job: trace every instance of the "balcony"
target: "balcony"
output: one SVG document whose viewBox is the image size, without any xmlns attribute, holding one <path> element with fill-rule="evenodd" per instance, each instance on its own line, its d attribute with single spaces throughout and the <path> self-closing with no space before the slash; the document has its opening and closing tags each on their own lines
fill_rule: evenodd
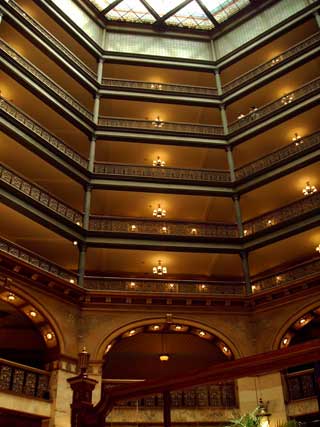
<svg viewBox="0 0 320 427">
<path fill-rule="evenodd" d="M 318 393 L 314 369 L 308 369 L 302 371 L 291 373 L 287 373 L 285 377 L 288 395 L 288 400 L 289 402 L 316 397 L 317 397 Z"/>
<path fill-rule="evenodd" d="M 261 107 L 255 110 L 234 122 L 229 124 L 229 134 L 234 134 L 250 127 L 252 130 L 252 126 L 261 122 L 262 122 L 262 128 L 264 128 L 272 122 L 278 121 L 283 116 L 288 116 L 291 111 L 292 113 L 292 107 L 299 105 L 300 109 L 303 102 L 305 102 L 309 105 L 316 101 L 317 97 L 315 96 L 319 93 L 320 85 L 320 78 L 319 78 L 312 81 L 292 92 L 285 95 L 280 98 Z M 231 140 L 235 140 L 234 136 Z"/>
<path fill-rule="evenodd" d="M 44 49 L 50 54 L 54 56 L 61 63 L 63 67 L 67 68 L 76 78 L 80 78 L 86 86 L 88 86 L 91 90 L 95 89 L 96 75 L 92 70 L 67 48 L 60 41 L 29 15 L 13 0 L 8 0 L 3 7 L 5 13 L 6 19 L 13 21 L 14 24 L 24 28 L 27 34 L 31 36 L 36 44 L 40 45 L 42 49 Z"/>
<path fill-rule="evenodd" d="M 73 97 L 66 91 L 30 62 L 22 56 L 5 42 L 4 40 L 0 39 L 0 50 L 3 54 L 2 58 L 2 62 L 6 64 L 12 64 L 23 72 L 23 78 L 28 77 L 28 80 L 33 79 L 36 84 L 35 89 L 40 88 L 39 92 L 42 96 L 44 92 L 47 100 L 52 100 L 47 94 L 47 91 L 62 104 L 60 107 L 65 113 L 70 114 L 70 109 L 74 111 L 77 114 L 71 114 L 72 119 L 77 120 L 81 125 L 81 119 L 80 121 L 77 115 L 80 114 L 90 125 L 93 119 L 93 114 L 84 107 Z M 41 87 L 45 87 L 46 92 L 41 91 Z M 10 65 L 9 66 L 9 71 L 13 72 Z M 87 129 L 87 127 L 83 123 L 82 125 Z"/>
</svg>

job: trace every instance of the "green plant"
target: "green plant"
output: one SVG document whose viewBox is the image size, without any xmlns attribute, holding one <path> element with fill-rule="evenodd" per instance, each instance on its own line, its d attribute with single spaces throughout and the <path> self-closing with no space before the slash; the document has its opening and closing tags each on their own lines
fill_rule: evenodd
<svg viewBox="0 0 320 427">
<path fill-rule="evenodd" d="M 230 426 L 239 427 L 259 427 L 260 425 L 260 418 L 258 415 L 259 410 L 259 406 L 254 409 L 254 411 L 247 413 L 239 417 L 231 419 L 229 425 L 224 427 L 232 427 Z"/>
</svg>

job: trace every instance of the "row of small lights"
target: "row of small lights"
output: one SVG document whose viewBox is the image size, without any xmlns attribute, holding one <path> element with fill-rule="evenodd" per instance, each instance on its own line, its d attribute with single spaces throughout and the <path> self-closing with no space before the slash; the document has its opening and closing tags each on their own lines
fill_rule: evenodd
<svg viewBox="0 0 320 427">
<path fill-rule="evenodd" d="M 287 94 L 283 95 L 281 99 L 281 103 L 284 105 L 286 105 L 290 103 L 294 100 L 294 95 L 292 92 L 291 94 Z M 247 116 L 249 116 L 258 110 L 258 106 L 257 108 L 254 104 L 253 106 L 251 106 L 249 111 L 247 114 L 239 113 L 237 117 L 238 120 L 240 120 L 246 117 Z"/>
<path fill-rule="evenodd" d="M 7 297 L 7 300 L 12 303 L 15 301 L 16 301 L 16 295 L 11 292 L 10 292 Z M 36 319 L 38 316 L 38 312 L 33 309 L 29 311 L 28 314 L 31 318 Z M 45 338 L 49 341 L 53 340 L 54 338 L 54 334 L 52 331 L 45 333 Z"/>
<path fill-rule="evenodd" d="M 311 321 L 315 318 L 314 317 L 312 314 L 309 314 L 301 318 L 297 321 L 295 322 L 294 327 L 295 329 L 299 329 L 305 326 Z M 285 346 L 288 346 L 292 337 L 293 337 L 293 333 L 291 332 L 287 332 L 285 336 L 284 336 L 282 340 L 282 344 Z"/>
</svg>

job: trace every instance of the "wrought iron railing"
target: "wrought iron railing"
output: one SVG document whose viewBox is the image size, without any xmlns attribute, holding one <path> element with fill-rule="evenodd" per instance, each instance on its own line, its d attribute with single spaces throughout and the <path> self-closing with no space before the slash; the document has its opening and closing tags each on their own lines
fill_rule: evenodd
<svg viewBox="0 0 320 427">
<path fill-rule="evenodd" d="M 48 400 L 50 399 L 49 387 L 50 373 L 46 371 L 27 366 L 0 358 L 0 391 L 4 392 L 9 391 L 21 395 Z"/>
<path fill-rule="evenodd" d="M 318 257 L 286 269 L 284 269 L 276 273 L 273 273 L 262 277 L 254 278 L 252 281 L 252 289 L 254 293 L 262 291 L 287 285 L 298 280 L 303 279 L 311 278 L 315 276 L 319 275 L 320 269 L 320 258 Z"/>
<path fill-rule="evenodd" d="M 292 92 L 286 94 L 280 98 L 256 109 L 242 118 L 234 122 L 229 125 L 229 133 L 233 133 L 240 129 L 248 126 L 255 122 L 273 115 L 274 113 L 279 111 L 284 110 L 289 106 L 294 104 L 303 98 L 308 97 L 308 95 L 316 94 L 320 88 L 320 77 L 308 83 Z"/>
<path fill-rule="evenodd" d="M 171 400 L 171 407 L 176 408 L 192 408 L 207 407 L 229 409 L 238 407 L 237 402 L 235 383 L 233 382 L 228 382 L 228 383 L 208 385 L 201 386 L 183 390 L 170 392 Z M 116 406 L 121 407 L 126 406 L 124 407 L 154 408 L 163 407 L 163 397 L 162 393 L 157 395 L 150 396 L 137 400 L 139 401 L 119 402 Z"/>
<path fill-rule="evenodd" d="M 188 123 L 178 122 L 163 122 L 155 120 L 141 120 L 117 117 L 111 117 L 99 116 L 98 125 L 102 127 L 113 128 L 128 129 L 132 130 L 135 129 L 145 131 L 164 132 L 187 133 L 210 137 L 211 136 L 215 136 L 219 137 L 224 135 L 224 131 L 222 126 L 212 125 L 205 125 Z"/>
<path fill-rule="evenodd" d="M 149 178 L 162 180 L 179 181 L 187 181 L 201 183 L 231 183 L 230 173 L 228 171 L 204 169 L 189 169 L 165 167 L 157 167 L 140 165 L 126 164 L 110 163 L 96 162 L 94 168 L 94 173 L 100 175 L 104 175 L 119 177 L 134 179 Z"/>
<path fill-rule="evenodd" d="M 19 17 L 22 21 L 26 21 L 28 24 L 32 26 L 33 31 L 38 33 L 43 40 L 52 45 L 61 52 L 67 59 L 75 64 L 83 71 L 92 78 L 96 80 L 96 73 L 94 72 L 83 62 L 71 51 L 62 43 L 38 22 L 29 15 L 13 0 L 7 0 L 6 4 L 19 15 Z"/>
<path fill-rule="evenodd" d="M 317 192 L 311 195 L 307 196 L 292 203 L 276 210 L 269 212 L 251 220 L 247 221 L 243 223 L 245 237 L 265 230 L 294 219 L 298 217 L 307 213 L 309 214 L 313 211 L 319 210 L 320 206 L 320 193 Z"/>
<path fill-rule="evenodd" d="M 66 280 L 71 283 L 77 283 L 77 276 L 45 258 L 23 247 L 1 237 L 0 238 L 0 253 L 5 253 L 11 256 L 16 258 L 21 261 L 29 264 L 33 267 L 39 268 L 39 269 L 51 274 L 62 279 Z"/>
<path fill-rule="evenodd" d="M 185 95 L 190 96 L 194 95 L 204 97 L 213 97 L 218 95 L 217 89 L 209 87 L 174 84 L 154 82 L 139 81 L 133 80 L 126 80 L 110 78 L 102 78 L 102 85 L 107 89 L 114 88 L 122 90 L 145 90 L 154 92 L 159 93 L 177 93 Z"/>
<path fill-rule="evenodd" d="M 89 229 L 91 231 L 111 233 L 129 233 L 134 234 L 163 235 L 212 238 L 235 238 L 239 237 L 237 225 L 232 224 L 206 223 L 199 223 L 176 221 L 162 221 L 164 220 L 155 221 L 147 219 L 131 218 L 122 218 L 99 216 L 90 216 Z"/>
<path fill-rule="evenodd" d="M 287 373 L 285 376 L 289 401 L 294 401 L 308 398 L 317 397 L 317 387 L 316 380 L 314 372 L 314 369 L 308 369 L 303 371 L 291 373 Z"/>
<path fill-rule="evenodd" d="M 284 161 L 287 161 L 307 152 L 312 148 L 320 145 L 320 131 L 313 134 L 302 138 L 298 142 L 294 142 L 268 154 L 263 157 L 245 165 L 239 168 L 235 171 L 236 179 L 239 180 L 252 176 L 257 173 L 264 170 L 264 169 L 273 168 Z"/>
<path fill-rule="evenodd" d="M 20 54 L 7 44 L 4 40 L 0 39 L 0 50 L 22 67 L 26 71 L 29 73 L 53 92 L 65 101 L 70 106 L 85 117 L 91 120 L 93 119 L 93 115 L 65 90 L 62 88 L 44 73 L 36 67 L 29 61 L 21 56 Z"/>
<path fill-rule="evenodd" d="M 181 294 L 214 295 L 233 295 L 238 296 L 245 295 L 245 288 L 244 283 L 240 282 L 224 281 L 214 281 L 171 280 L 156 279 L 134 278 L 104 277 L 92 276 L 85 276 L 85 288 L 92 290 L 107 291 L 111 293 L 124 292 L 130 294 L 171 294 L 169 295 Z"/>
<path fill-rule="evenodd" d="M 314 47 L 318 45 L 320 41 L 320 32 L 317 32 L 303 41 L 296 44 L 285 51 L 279 55 L 247 72 L 238 77 L 231 81 L 223 85 L 223 93 L 225 94 L 231 91 L 256 79 L 269 71 L 269 70 L 277 68 L 288 60 L 300 55 L 305 51 L 309 50 L 309 48 Z"/>
<path fill-rule="evenodd" d="M 20 109 L 10 102 L 1 96 L 0 97 L 0 109 L 4 114 L 12 120 L 19 126 L 23 126 L 27 131 L 32 133 L 36 138 L 40 138 L 46 144 L 48 144 L 53 147 L 61 153 L 69 158 L 84 168 L 87 168 L 88 161 L 78 153 L 56 137 L 40 124 Z"/>
<path fill-rule="evenodd" d="M 80 226 L 82 224 L 83 216 L 81 213 L 75 210 L 56 198 L 47 191 L 36 185 L 27 180 L 23 177 L 7 167 L 1 164 L 0 165 L 0 180 L 8 185 L 13 189 L 17 190 L 26 196 L 45 206 L 51 210 L 67 219 L 72 222 Z"/>
</svg>

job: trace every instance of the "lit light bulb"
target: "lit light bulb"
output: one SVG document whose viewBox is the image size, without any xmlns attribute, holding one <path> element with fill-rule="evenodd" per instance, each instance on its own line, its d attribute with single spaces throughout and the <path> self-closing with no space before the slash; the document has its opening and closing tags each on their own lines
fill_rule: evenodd
<svg viewBox="0 0 320 427">
<path fill-rule="evenodd" d="M 316 251 L 319 252 L 320 255 L 320 244 L 316 247 Z"/>
<path fill-rule="evenodd" d="M 159 330 L 160 328 L 160 326 L 158 325 L 153 325 L 152 329 L 155 330 Z"/>
<path fill-rule="evenodd" d="M 78 242 L 77 241 L 73 241 L 73 245 L 76 246 L 78 245 Z"/>
<path fill-rule="evenodd" d="M 31 317 L 35 318 L 37 316 L 37 312 L 33 310 L 32 309 L 29 313 Z"/>
<path fill-rule="evenodd" d="M 161 354 L 160 357 L 159 356 L 161 362 L 167 361 L 169 360 L 169 356 L 166 354 Z"/>
<path fill-rule="evenodd" d="M 159 204 L 158 207 L 153 210 L 153 216 L 160 219 L 161 218 L 166 216 L 166 210 L 160 207 L 162 206 Z"/>
<path fill-rule="evenodd" d="M 163 167 L 167 164 L 166 163 L 163 159 L 162 161 L 159 155 L 156 160 L 153 160 L 153 166 L 158 167 Z"/>
<path fill-rule="evenodd" d="M 152 125 L 157 128 L 162 128 L 164 125 L 163 119 L 162 121 L 158 115 L 157 117 L 153 122 L 152 120 Z"/>
<path fill-rule="evenodd" d="M 302 193 L 306 196 L 312 195 L 313 193 L 317 192 L 317 188 L 313 185 L 312 186 L 308 180 L 306 183 L 306 186 L 302 189 Z"/>
<path fill-rule="evenodd" d="M 180 331 L 182 330 L 182 326 L 180 325 L 176 325 L 175 328 L 175 330 Z"/>
<path fill-rule="evenodd" d="M 52 332 L 48 332 L 46 335 L 47 340 L 52 340 L 54 335 L 53 334 Z"/>
<path fill-rule="evenodd" d="M 156 274 L 160 276 L 166 274 L 167 274 L 167 268 L 166 266 L 162 266 L 161 260 L 159 260 L 158 263 L 158 265 L 153 267 L 153 274 Z"/>
<path fill-rule="evenodd" d="M 296 132 L 292 138 L 292 142 L 294 142 L 296 146 L 298 146 L 304 142 L 301 136 L 297 133 Z"/>
<path fill-rule="evenodd" d="M 288 344 L 288 338 L 284 338 L 283 341 L 283 343 L 284 345 Z"/>
<path fill-rule="evenodd" d="M 223 346 L 223 352 L 226 353 L 230 350 L 225 346 Z"/>
<path fill-rule="evenodd" d="M 130 330 L 129 333 L 130 336 L 134 335 L 136 332 L 136 330 L 132 329 L 134 330 Z"/>
<path fill-rule="evenodd" d="M 203 337 L 207 334 L 203 331 L 199 331 L 199 335 L 202 337 Z"/>
</svg>

